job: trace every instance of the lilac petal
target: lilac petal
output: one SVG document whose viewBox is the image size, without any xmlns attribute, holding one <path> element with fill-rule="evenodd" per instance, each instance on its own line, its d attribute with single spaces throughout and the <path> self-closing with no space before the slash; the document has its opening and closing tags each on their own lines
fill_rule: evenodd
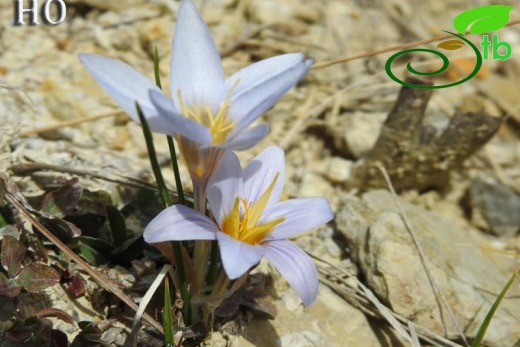
<svg viewBox="0 0 520 347">
<path fill-rule="evenodd" d="M 169 124 L 169 128 L 174 129 L 169 134 L 175 133 L 180 135 L 200 144 L 207 144 L 212 142 L 212 135 L 208 128 L 193 120 L 180 115 L 175 112 L 175 109 L 172 101 L 161 92 L 154 91 L 150 91 L 150 98 L 153 104 L 156 108 L 161 117 L 161 119 L 168 120 Z"/>
<path fill-rule="evenodd" d="M 266 238 L 276 240 L 292 237 L 331 221 L 335 217 L 328 202 L 324 197 L 314 197 L 314 198 L 294 199 L 281 202 L 273 205 L 264 211 L 263 217 L 259 223 L 266 222 L 283 217 L 284 221 L 274 227 L 274 230 Z"/>
<path fill-rule="evenodd" d="M 143 111 L 144 115 L 148 118 L 157 118 L 157 112 L 150 100 L 148 94 L 148 90 L 154 90 L 161 93 L 159 88 L 143 75 L 128 65 L 120 61 L 95 54 L 82 53 L 78 56 L 83 64 L 96 80 L 112 97 L 121 108 L 135 121 L 139 122 L 139 118 L 137 114 L 135 102 L 138 101 Z"/>
<path fill-rule="evenodd" d="M 264 244 L 265 250 L 265 256 L 297 292 L 306 306 L 310 306 L 315 302 L 318 291 L 318 279 L 316 267 L 314 263 L 310 257 L 298 247 L 290 242 L 285 240 L 275 241 Z"/>
<path fill-rule="evenodd" d="M 278 56 L 263 60 L 241 70 L 226 80 L 226 89 L 231 90 L 238 79 L 239 82 L 233 94 L 229 114 L 237 124 L 235 131 L 238 132 L 245 128 L 269 109 L 292 87 L 305 76 L 313 62 L 312 59 L 304 60 L 303 54 L 299 53 Z"/>
<path fill-rule="evenodd" d="M 265 252 L 264 247 L 251 245 L 237 240 L 222 232 L 217 232 L 217 239 L 219 243 L 222 261 L 224 269 L 229 278 L 233 280 L 241 276 L 249 270 L 253 266 L 257 264 L 263 257 Z"/>
<path fill-rule="evenodd" d="M 182 205 L 174 205 L 164 210 L 151 221 L 145 229 L 143 236 L 147 243 L 155 243 L 167 241 L 200 240 L 215 240 L 216 234 L 218 228 L 214 222 L 204 215 L 194 210 Z"/>
<path fill-rule="evenodd" d="M 238 157 L 232 151 L 226 151 L 223 157 L 219 168 L 212 177 L 208 187 L 207 194 L 210 208 L 218 224 L 222 226 L 222 220 L 232 209 L 234 205 L 236 197 L 243 195 L 242 172 Z"/>
<path fill-rule="evenodd" d="M 171 92 L 177 111 L 181 111 L 178 95 L 178 91 L 181 90 L 184 103 L 187 107 L 196 106 L 210 106 L 215 113 L 224 98 L 224 76 L 219 53 L 209 30 L 193 3 L 188 0 L 183 0 L 178 11 L 172 51 L 171 66 Z"/>
<path fill-rule="evenodd" d="M 245 131 L 237 135 L 231 140 L 222 146 L 224 148 L 234 150 L 245 150 L 250 148 L 254 146 L 266 136 L 269 130 L 269 127 L 267 123 L 263 123 L 247 131 Z"/>
<path fill-rule="evenodd" d="M 244 197 L 250 202 L 256 202 L 260 197 L 268 188 L 271 184 L 278 173 L 278 177 L 270 196 L 266 208 L 279 201 L 283 190 L 285 174 L 285 162 L 283 150 L 278 146 L 274 145 L 269 147 L 264 150 L 251 161 L 244 170 L 243 174 L 244 186 Z"/>
</svg>

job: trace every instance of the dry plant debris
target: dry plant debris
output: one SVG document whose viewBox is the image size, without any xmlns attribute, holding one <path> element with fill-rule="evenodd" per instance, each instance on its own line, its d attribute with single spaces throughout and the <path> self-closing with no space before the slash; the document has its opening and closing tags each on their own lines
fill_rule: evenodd
<svg viewBox="0 0 520 347">
<path fill-rule="evenodd" d="M 196 1 L 215 35 L 227 73 L 276 54 L 301 51 L 316 59 L 315 69 L 264 118 L 271 124 L 271 134 L 261 145 L 280 144 L 287 152 L 286 197 L 329 196 L 334 208 L 349 224 L 333 224 L 297 238 L 296 243 L 317 257 L 322 285 L 316 306 L 304 310 L 295 293 L 266 264 L 261 264 L 242 292 L 226 301 L 219 312 L 218 330 L 200 344 L 207 346 L 358 346 L 411 345 L 456 346 L 464 344 L 456 332 L 413 312 L 413 304 L 395 304 L 403 291 L 382 290 L 378 269 L 392 270 L 391 278 L 407 282 L 391 288 L 414 288 L 429 298 L 433 288 L 416 262 L 396 267 L 405 246 L 413 260 L 416 255 L 391 198 L 373 188 L 388 188 L 379 167 L 385 167 L 405 208 L 418 213 L 407 213 L 425 249 L 447 301 L 469 333 L 519 264 L 484 249 L 520 252 L 517 208 L 520 189 L 520 108 L 518 104 L 520 31 L 514 24 L 497 32 L 513 46 L 513 57 L 506 62 L 486 61 L 478 78 L 454 88 L 432 92 L 401 88 L 386 77 L 383 64 L 393 51 L 408 47 L 436 45 L 440 33 L 468 4 L 453 0 L 442 2 L 384 1 L 347 2 L 343 1 L 263 0 Z M 0 27 L 0 173 L 6 185 L 0 185 L 1 244 L 0 301 L 1 346 L 39 346 L 53 342 L 53 346 L 124 345 L 134 313 L 129 307 L 137 307 L 165 260 L 158 252 L 142 243 L 142 230 L 161 207 L 151 177 L 139 127 L 115 115 L 119 112 L 87 76 L 76 55 L 80 52 L 94 52 L 122 59 L 151 77 L 153 46 L 159 45 L 163 80 L 168 69 L 170 36 L 178 1 L 128 1 L 70 0 L 67 22 L 57 27 Z M 513 345 L 518 339 L 518 281 L 513 287 L 486 338 L 485 346 Z M 161 287 L 149 304 L 136 340 L 138 346 L 162 346 L 161 325 L 163 301 Z M 443 278 L 470 291 L 466 276 L 481 268 L 470 292 L 487 302 L 476 310 L 467 302 L 458 305 L 453 300 L 467 292 L 452 293 Z M 449 80 L 465 72 L 467 56 L 454 54 L 455 65 L 444 78 Z M 0 3 L 0 23 L 12 23 L 12 2 Z M 184 331 L 188 341 L 198 345 L 204 332 L 196 326 Z M 165 139 L 157 138 L 163 172 L 169 169 Z M 439 61 L 418 55 L 413 65 L 433 69 Z M 435 306 L 449 323 L 445 306 L 436 302 Z M 253 152 L 240 154 L 245 161 L 257 154 Z M 182 172 L 183 182 L 189 191 L 187 172 Z M 178 316 L 182 303 L 176 302 L 173 313 Z M 328 64 L 344 56 L 345 64 Z M 166 177 L 170 187 L 174 187 L 172 176 Z M 513 10 L 511 25 L 519 16 Z M 363 244 L 371 251 L 363 254 Z"/>
</svg>

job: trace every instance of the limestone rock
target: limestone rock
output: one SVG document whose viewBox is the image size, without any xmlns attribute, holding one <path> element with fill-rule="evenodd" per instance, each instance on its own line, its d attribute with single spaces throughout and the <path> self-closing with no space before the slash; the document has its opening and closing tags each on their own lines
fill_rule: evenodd
<svg viewBox="0 0 520 347">
<path fill-rule="evenodd" d="M 353 199 L 346 201 L 344 207 L 337 213 L 336 222 L 339 230 L 347 239 L 354 259 L 359 265 L 370 288 L 395 312 L 436 333 L 454 339 L 458 337 L 456 326 L 441 300 L 435 294 L 417 250 L 392 197 L 387 191 L 373 191 L 363 195 L 361 200 Z M 427 264 L 456 319 L 469 338 L 474 336 L 491 305 L 518 265 L 510 258 L 477 248 L 484 238 L 470 228 L 465 229 L 422 208 L 401 201 L 406 216 L 425 254 Z M 496 312 L 485 337 L 485 346 L 501 346 L 512 345 L 520 335 L 520 311 L 519 288 L 513 286 L 508 294 L 509 298 L 504 300 Z"/>
<path fill-rule="evenodd" d="M 401 347 L 399 343 L 386 338 L 383 333 L 376 335 L 375 329 L 381 330 L 381 327 L 372 327 L 365 315 L 358 310 L 351 306 L 325 286 L 320 286 L 319 296 L 314 306 L 293 312 L 287 309 L 283 303 L 276 301 L 278 313 L 276 319 L 271 321 L 261 320 L 253 320 L 248 326 L 247 331 L 244 337 L 240 337 L 232 346 L 241 347 L 333 347 L 356 346 L 390 346 Z"/>
</svg>

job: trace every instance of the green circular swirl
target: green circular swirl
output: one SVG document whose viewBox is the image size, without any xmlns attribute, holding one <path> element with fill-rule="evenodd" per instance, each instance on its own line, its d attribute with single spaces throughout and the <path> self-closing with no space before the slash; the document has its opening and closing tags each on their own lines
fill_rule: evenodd
<svg viewBox="0 0 520 347">
<path fill-rule="evenodd" d="M 439 74 L 445 71 L 449 66 L 449 60 L 443 53 L 430 49 L 419 48 L 400 51 L 390 57 L 385 64 L 385 69 L 388 76 L 396 82 L 402 85 L 414 88 L 425 89 L 438 89 L 450 87 L 466 82 L 475 76 L 482 66 L 482 57 L 480 52 L 476 46 L 464 37 L 448 31 L 444 31 L 461 39 L 469 45 L 474 50 L 477 60 L 475 67 L 469 75 L 463 79 L 449 84 L 433 86 L 417 85 L 405 82 L 396 77 L 391 70 L 391 65 L 395 59 L 404 54 L 416 52 L 423 52 L 432 53 L 438 56 L 443 60 L 443 64 L 441 68 L 432 72 L 421 72 L 416 70 L 412 67 L 410 61 L 407 65 L 407 70 L 415 75 L 428 76 Z"/>
</svg>

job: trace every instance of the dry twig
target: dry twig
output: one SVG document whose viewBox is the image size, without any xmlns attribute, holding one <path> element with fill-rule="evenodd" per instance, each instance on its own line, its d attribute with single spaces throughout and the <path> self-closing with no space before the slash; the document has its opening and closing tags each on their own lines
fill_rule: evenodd
<svg viewBox="0 0 520 347">
<path fill-rule="evenodd" d="M 6 200 L 15 208 L 36 228 L 48 239 L 94 279 L 106 290 L 114 294 L 128 306 L 137 312 L 138 308 L 137 304 L 117 286 L 100 273 L 94 269 L 76 254 L 72 251 L 46 228 L 24 207 L 23 203 L 18 200 L 21 198 L 14 194 L 9 189 L 5 196 Z M 149 315 L 145 313 L 143 316 L 144 320 L 160 332 L 163 333 L 163 328 L 161 324 L 155 320 Z"/>
</svg>

